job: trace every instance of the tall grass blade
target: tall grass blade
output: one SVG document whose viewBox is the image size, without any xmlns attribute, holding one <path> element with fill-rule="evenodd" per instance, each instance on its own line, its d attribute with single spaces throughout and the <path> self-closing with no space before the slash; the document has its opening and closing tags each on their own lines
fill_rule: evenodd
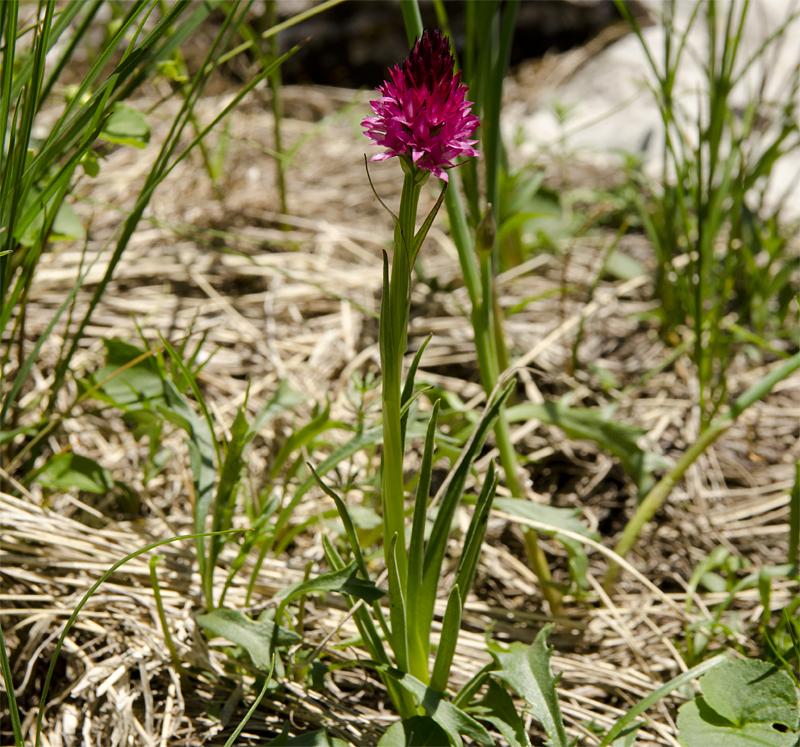
<svg viewBox="0 0 800 747">
<path fill-rule="evenodd" d="M 195 534 L 178 535 L 151 543 L 128 554 L 109 567 L 90 587 L 83 595 L 65 623 L 56 643 L 41 690 L 36 721 L 35 747 L 40 747 L 48 695 L 60 654 L 67 636 L 72 629 L 81 611 L 98 589 L 122 567 L 132 560 L 153 550 L 172 543 L 187 540 L 195 540 L 201 535 Z M 231 533 L 240 533 L 245 530 L 227 530 Z M 213 533 L 202 533 L 202 537 L 210 537 Z"/>
<path fill-rule="evenodd" d="M 792 573 L 796 576 L 800 576 L 800 461 L 795 462 L 795 480 L 790 495 L 789 545 L 788 562 L 793 569 Z"/>
<path fill-rule="evenodd" d="M 0 666 L 2 670 L 3 681 L 4 685 L 12 731 L 14 735 L 15 747 L 24 747 L 24 737 L 21 724 L 20 715 L 16 698 L 14 683 L 3 632 L 0 626 Z"/>
</svg>

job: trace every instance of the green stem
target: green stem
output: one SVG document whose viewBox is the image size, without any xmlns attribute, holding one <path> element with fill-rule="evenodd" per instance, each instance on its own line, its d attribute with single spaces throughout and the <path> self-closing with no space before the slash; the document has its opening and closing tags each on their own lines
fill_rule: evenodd
<svg viewBox="0 0 800 747">
<path fill-rule="evenodd" d="M 157 566 L 162 556 L 158 555 L 153 555 L 149 562 L 149 569 L 150 577 L 157 613 L 166 645 L 174 670 L 179 673 L 184 671 L 170 631 L 162 599 L 159 581 L 158 582 Z"/>
<path fill-rule="evenodd" d="M 494 337 L 494 312 L 493 275 L 491 263 L 491 246 L 478 248 L 480 272 L 481 303 L 473 309 L 473 326 L 481 379 L 487 395 L 495 388 L 500 375 L 496 341 Z M 526 555 L 530 566 L 539 580 L 543 594 L 553 614 L 559 613 L 562 603 L 561 594 L 553 584 L 549 565 L 540 544 L 535 530 L 527 529 L 524 533 Z M 526 489 L 520 478 L 516 452 L 512 442 L 505 411 L 501 409 L 494 429 L 496 443 L 507 486 L 515 496 L 526 497 Z"/>
<path fill-rule="evenodd" d="M 282 79 L 280 68 L 276 69 L 268 78 L 271 95 L 271 106 L 273 117 L 273 132 L 275 151 L 276 180 L 281 212 L 287 215 L 288 209 L 282 131 L 282 118 L 283 114 L 282 99 Z M 274 26 L 277 21 L 277 0 L 269 0 L 267 4 L 268 18 L 268 26 Z M 273 60 L 279 56 L 278 38 L 274 34 L 268 41 L 269 47 L 269 54 Z"/>
<path fill-rule="evenodd" d="M 391 263 L 391 276 L 384 285 L 380 324 L 380 344 L 382 375 L 383 454 L 381 476 L 381 484 L 384 530 L 384 552 L 387 568 L 391 568 L 396 564 L 397 574 L 389 573 L 390 599 L 398 600 L 406 594 L 408 564 L 405 537 L 405 499 L 403 469 L 404 457 L 404 443 L 401 420 L 401 408 L 403 357 L 406 350 L 412 262 L 411 253 L 415 232 L 417 208 L 423 180 L 419 171 L 409 164 L 403 163 L 405 175 Z M 394 648 L 401 668 L 406 669 L 406 652 L 398 637 Z M 405 620 L 393 619 L 393 635 L 404 636 Z M 398 614 L 403 605 L 398 605 Z"/>
<path fill-rule="evenodd" d="M 698 439 L 680 458 L 671 471 L 662 478 L 644 498 L 627 524 L 614 550 L 620 557 L 625 557 L 635 544 L 642 529 L 653 517 L 667 498 L 676 484 L 681 479 L 692 464 L 723 434 L 729 429 L 744 410 L 768 394 L 777 383 L 786 378 L 800 367 L 800 353 L 797 353 L 752 386 L 732 404 L 726 414 L 711 423 L 700 435 Z M 608 592 L 612 590 L 618 574 L 617 563 L 608 567 L 602 584 Z"/>
</svg>

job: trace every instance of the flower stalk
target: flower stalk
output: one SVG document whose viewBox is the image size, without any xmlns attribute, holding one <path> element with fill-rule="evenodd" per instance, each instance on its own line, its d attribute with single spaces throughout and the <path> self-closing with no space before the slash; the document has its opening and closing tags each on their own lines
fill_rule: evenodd
<svg viewBox="0 0 800 747">
<path fill-rule="evenodd" d="M 380 352 L 382 373 L 383 437 L 383 454 L 381 480 L 384 528 L 384 537 L 388 540 L 384 548 L 388 568 L 392 542 L 396 539 L 395 551 L 399 580 L 404 585 L 407 577 L 407 560 L 404 525 L 405 501 L 403 470 L 404 445 L 401 423 L 401 403 L 403 358 L 406 351 L 410 301 L 411 274 L 415 257 L 414 245 L 418 204 L 422 185 L 427 177 L 426 173 L 403 161 L 404 179 L 399 214 L 395 229 L 394 250 L 389 271 L 388 258 L 384 258 L 384 286 L 380 322 Z"/>
<path fill-rule="evenodd" d="M 501 320 L 496 314 L 490 256 L 481 261 L 481 253 L 467 219 L 467 211 L 462 198 L 459 173 L 452 173 L 446 196 L 446 204 L 452 237 L 457 250 L 463 277 L 470 301 L 475 346 L 482 386 L 488 398 L 496 387 L 504 361 Z M 505 414 L 502 407 L 495 422 L 494 436 L 505 478 L 506 485 L 513 495 L 524 498 L 528 493 L 519 475 L 520 470 Z M 562 595 L 553 583 L 548 561 L 540 545 L 536 531 L 531 529 L 524 532 L 525 549 L 528 562 L 541 584 L 543 594 L 552 612 L 557 613 L 562 607 Z M 422 33 L 422 25 L 417 0 L 400 0 L 404 21 L 410 39 Z M 489 245 L 489 256 L 494 248 Z"/>
<path fill-rule="evenodd" d="M 419 37 L 405 62 L 390 69 L 389 79 L 377 88 L 382 97 L 370 103 L 375 114 L 363 121 L 366 136 L 385 149 L 371 160 L 398 158 L 404 175 L 399 211 L 395 218 L 394 246 L 391 257 L 384 255 L 379 342 L 382 372 L 382 428 L 381 497 L 383 513 L 383 547 L 387 573 L 389 625 L 381 625 L 393 651 L 396 666 L 421 682 L 443 692 L 446 688 L 464 602 L 472 581 L 489 509 L 497 483 L 492 466 L 489 471 L 475 509 L 456 583 L 449 593 L 446 618 L 447 635 L 442 634 L 431 671 L 431 641 L 435 605 L 447 541 L 454 513 L 461 499 L 469 470 L 509 391 L 493 396 L 471 439 L 452 470 L 443 496 L 432 512 L 429 493 L 435 445 L 438 404 L 433 405 L 414 503 L 411 534 L 406 537 L 406 496 L 404 476 L 405 412 L 421 350 L 404 378 L 403 364 L 407 346 L 412 273 L 418 252 L 448 192 L 448 171 L 459 157 L 477 155 L 471 135 L 478 125 L 444 36 L 438 31 L 427 31 Z M 418 229 L 417 218 L 421 189 L 432 174 L 443 182 L 440 196 Z M 418 711 L 401 692 L 385 682 L 401 717 L 410 718 Z M 431 514 L 435 517 L 428 539 L 425 529 Z"/>
</svg>

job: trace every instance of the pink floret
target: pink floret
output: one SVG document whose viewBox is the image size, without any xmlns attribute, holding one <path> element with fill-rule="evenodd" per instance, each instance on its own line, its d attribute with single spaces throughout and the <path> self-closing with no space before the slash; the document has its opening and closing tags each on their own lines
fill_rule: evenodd
<svg viewBox="0 0 800 747">
<path fill-rule="evenodd" d="M 454 73 L 454 63 L 447 40 L 439 30 L 424 32 L 403 64 L 392 67 L 387 80 L 378 87 L 381 98 L 370 102 L 375 115 L 364 119 L 362 123 L 366 135 L 376 144 L 385 148 L 384 152 L 373 157 L 374 162 L 397 156 L 408 156 L 416 166 L 429 172 L 447 182 L 446 169 L 454 166 L 454 160 L 462 156 L 473 157 L 478 155 L 472 136 L 480 121 L 471 111 L 472 103 L 466 99 L 467 87 L 461 83 L 460 73 Z"/>
</svg>

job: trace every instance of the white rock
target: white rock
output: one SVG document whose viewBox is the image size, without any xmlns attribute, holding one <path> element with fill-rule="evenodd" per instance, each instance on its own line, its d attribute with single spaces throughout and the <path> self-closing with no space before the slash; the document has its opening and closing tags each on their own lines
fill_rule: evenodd
<svg viewBox="0 0 800 747">
<path fill-rule="evenodd" d="M 661 172 L 663 125 L 653 93 L 647 88 L 656 81 L 638 37 L 630 33 L 581 65 L 566 82 L 537 96 L 536 101 L 510 104 L 504 122 L 506 140 L 523 161 L 555 152 L 602 165 L 621 163 L 621 153 L 641 154 L 647 171 L 655 176 Z M 800 3 L 786 0 L 752 0 L 743 33 L 738 68 L 756 54 L 759 58 L 730 94 L 735 109 L 741 111 L 760 93 L 780 106 L 790 101 L 792 80 L 800 63 Z M 704 3 L 690 30 L 675 89 L 682 122 L 696 124 L 699 109 L 707 109 L 706 78 L 702 67 L 707 57 L 708 40 Z M 774 171 L 767 200 L 774 203 L 788 192 L 785 213 L 800 217 L 800 155 L 795 151 L 784 157 Z M 643 29 L 643 36 L 658 66 L 663 64 L 665 31 L 660 18 L 662 3 L 655 0 L 639 0 L 659 22 Z M 681 30 L 687 27 L 695 2 L 677 1 L 675 27 Z M 789 20 L 787 27 L 765 53 L 758 55 L 759 48 Z M 780 126 L 777 108 L 764 136 L 766 143 Z M 723 22 L 729 3 L 717 4 Z M 796 103 L 800 106 L 800 97 L 795 90 Z"/>
</svg>

